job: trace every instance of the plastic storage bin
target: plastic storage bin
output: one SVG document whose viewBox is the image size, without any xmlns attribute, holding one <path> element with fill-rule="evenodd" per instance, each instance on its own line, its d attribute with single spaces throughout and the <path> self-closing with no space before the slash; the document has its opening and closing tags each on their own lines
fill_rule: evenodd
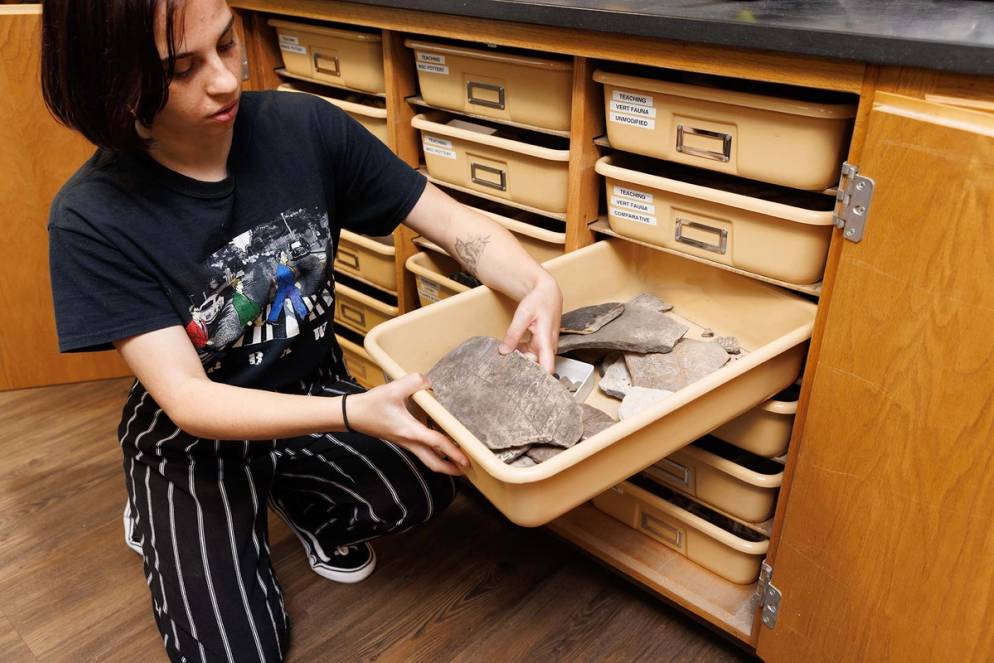
<svg viewBox="0 0 994 663">
<path fill-rule="evenodd" d="M 786 453 L 791 436 L 798 402 L 798 388 L 793 385 L 770 400 L 712 431 L 713 436 L 757 455 L 773 459 Z"/>
<path fill-rule="evenodd" d="M 672 454 L 645 470 L 644 474 L 721 511 L 749 523 L 760 523 L 772 517 L 778 491 L 783 479 L 783 465 L 771 460 L 755 456 L 719 440 L 705 438 Z"/>
<path fill-rule="evenodd" d="M 562 131 L 569 131 L 572 88 L 572 63 L 564 61 L 432 43 L 408 39 L 404 45 L 414 50 L 421 94 L 426 103 L 442 108 L 543 128 Z"/>
<path fill-rule="evenodd" d="M 429 250 L 422 250 L 409 257 L 406 263 L 406 268 L 415 275 L 418 297 L 421 306 L 426 306 L 470 289 L 467 285 L 458 282 L 448 276 L 457 272 L 462 269 L 456 260 L 443 253 Z"/>
<path fill-rule="evenodd" d="M 600 157 L 594 170 L 605 177 L 609 225 L 619 234 L 793 284 L 810 284 L 821 280 L 834 227 L 832 213 L 834 199 L 827 195 L 794 191 L 721 176 L 661 162 L 621 155 Z"/>
<path fill-rule="evenodd" d="M 335 287 L 336 295 L 334 317 L 335 322 L 360 335 L 365 335 L 374 327 L 398 315 L 399 308 L 386 303 L 341 283 L 337 283 Z"/>
<path fill-rule="evenodd" d="M 395 293 L 397 289 L 397 276 L 395 266 L 395 248 L 392 236 L 376 237 L 368 237 L 342 229 L 334 264 L 334 269 L 373 286 Z"/>
<path fill-rule="evenodd" d="M 382 38 L 378 34 L 271 19 L 267 23 L 276 28 L 285 68 L 290 73 L 348 88 L 373 93 L 383 93 L 385 89 L 383 66 Z"/>
<path fill-rule="evenodd" d="M 762 181 L 808 190 L 821 190 L 836 185 L 856 107 L 851 104 L 821 103 L 617 74 L 599 70 L 594 72 L 594 80 L 604 84 L 605 116 L 609 141 L 616 148 Z"/>
<path fill-rule="evenodd" d="M 542 525 L 764 401 L 795 380 L 801 368 L 816 309 L 814 304 L 796 295 L 754 279 L 621 240 L 605 240 L 547 262 L 544 267 L 558 280 L 564 294 L 564 310 L 610 301 L 624 301 L 642 292 L 650 292 L 673 304 L 680 317 L 723 335 L 736 335 L 745 351 L 742 357 L 634 417 L 618 423 L 546 461 L 531 467 L 511 467 L 501 461 L 427 392 L 416 393 L 414 399 L 462 448 L 473 464 L 465 473 L 471 482 L 511 520 L 525 526 Z M 379 326 L 366 336 L 365 348 L 391 379 L 413 371 L 426 372 L 445 354 L 471 336 L 484 335 L 502 338 L 516 308 L 515 302 L 484 287 L 413 312 Z M 610 403 L 597 401 L 597 406 L 608 411 Z M 587 402 L 599 396 L 596 388 Z"/>
<path fill-rule="evenodd" d="M 720 516 L 686 498 L 680 499 L 671 492 L 636 476 L 596 497 L 591 501 L 596 508 L 667 546 L 700 565 L 734 583 L 749 584 L 758 578 L 761 562 L 769 548 L 769 540 L 760 534 Z"/>
<path fill-rule="evenodd" d="M 368 389 L 385 383 L 385 379 L 382 371 L 370 357 L 363 347 L 340 335 L 336 334 L 336 339 L 342 351 L 345 364 L 350 373 L 360 385 Z"/>
<path fill-rule="evenodd" d="M 543 212 L 565 215 L 567 200 L 568 168 L 569 151 L 565 140 L 533 133 L 531 138 L 563 147 L 559 149 L 503 137 L 497 129 L 480 124 L 452 118 L 442 111 L 416 115 L 411 124 L 421 131 L 426 166 L 430 175 L 440 181 L 499 198 Z"/>
<path fill-rule="evenodd" d="M 385 108 L 364 103 L 322 95 L 315 95 L 340 108 L 361 124 L 384 144 L 388 144 L 387 129 L 387 112 Z M 302 93 L 309 93 L 305 91 L 297 89 L 292 84 L 282 84 L 276 89 L 283 91 Z"/>
</svg>

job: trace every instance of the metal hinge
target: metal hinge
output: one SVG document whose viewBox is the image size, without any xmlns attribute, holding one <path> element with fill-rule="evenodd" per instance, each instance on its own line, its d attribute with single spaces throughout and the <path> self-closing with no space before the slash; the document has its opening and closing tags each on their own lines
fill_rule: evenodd
<svg viewBox="0 0 994 663">
<path fill-rule="evenodd" d="M 763 560 L 756 590 L 752 598 L 753 608 L 762 610 L 761 617 L 762 623 L 772 630 L 776 625 L 781 599 L 781 591 L 773 585 L 772 580 L 773 568 L 767 561 Z"/>
<path fill-rule="evenodd" d="M 869 208 L 874 188 L 874 180 L 859 174 L 858 167 L 846 162 L 842 164 L 840 180 L 836 196 L 836 202 L 833 214 L 833 220 L 836 226 L 843 229 L 843 236 L 850 241 L 859 242 L 863 236 Z"/>
</svg>

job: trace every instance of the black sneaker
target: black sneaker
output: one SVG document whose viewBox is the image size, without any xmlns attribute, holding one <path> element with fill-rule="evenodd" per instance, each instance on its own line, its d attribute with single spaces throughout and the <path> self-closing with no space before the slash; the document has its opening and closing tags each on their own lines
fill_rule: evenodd
<svg viewBox="0 0 994 663">
<path fill-rule="evenodd" d="M 376 558 L 372 547 L 368 542 L 355 545 L 339 546 L 331 551 L 331 558 L 326 560 L 320 558 L 316 555 L 308 555 L 309 562 L 313 571 L 324 578 L 343 583 L 354 583 L 362 581 L 370 575 L 375 568 Z"/>
</svg>

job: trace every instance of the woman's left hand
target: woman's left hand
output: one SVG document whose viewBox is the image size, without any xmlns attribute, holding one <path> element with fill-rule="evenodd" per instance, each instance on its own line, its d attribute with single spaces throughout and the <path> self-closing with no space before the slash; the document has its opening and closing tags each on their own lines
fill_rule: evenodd
<svg viewBox="0 0 994 663">
<path fill-rule="evenodd" d="M 537 358 L 540 365 L 549 373 L 553 373 L 562 312 L 562 294 L 558 285 L 554 278 L 546 272 L 542 270 L 533 288 L 519 303 L 499 350 L 503 354 L 507 354 L 517 349 L 524 353 L 530 353 Z M 530 333 L 529 337 L 523 340 L 526 332 Z"/>
</svg>

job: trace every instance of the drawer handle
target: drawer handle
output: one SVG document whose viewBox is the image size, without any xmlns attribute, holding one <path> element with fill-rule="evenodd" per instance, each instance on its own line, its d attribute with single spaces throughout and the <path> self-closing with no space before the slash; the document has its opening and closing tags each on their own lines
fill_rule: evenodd
<svg viewBox="0 0 994 663">
<path fill-rule="evenodd" d="M 675 548 L 680 548 L 682 544 L 683 531 L 660 519 L 654 517 L 648 513 L 642 512 L 641 517 L 640 528 L 655 537 L 661 540 L 662 542 Z"/>
<path fill-rule="evenodd" d="M 473 81 L 468 81 L 466 85 L 467 100 L 471 104 L 502 110 L 505 110 L 505 90 L 504 86 Z M 483 90 L 497 93 L 497 101 L 475 95 L 475 90 Z"/>
<path fill-rule="evenodd" d="M 366 328 L 365 313 L 361 310 L 340 302 L 340 309 L 343 319 L 358 325 L 359 326 L 364 329 Z"/>
<path fill-rule="evenodd" d="M 335 261 L 343 266 L 357 270 L 360 270 L 360 263 L 358 254 L 352 252 L 341 248 L 339 248 Z"/>
<path fill-rule="evenodd" d="M 723 162 L 730 161 L 732 138 L 730 134 L 685 126 L 681 124 L 677 126 L 676 148 L 678 152 Z M 684 144 L 684 134 L 704 137 L 722 141 L 721 152 L 692 147 Z"/>
<path fill-rule="evenodd" d="M 504 170 L 488 166 L 474 162 L 470 164 L 471 172 L 471 180 L 475 183 L 502 191 L 507 191 L 507 178 Z M 486 176 L 481 177 L 480 173 L 488 175 L 495 175 L 499 178 L 499 182 L 489 178 L 488 180 Z"/>
<path fill-rule="evenodd" d="M 671 479 L 675 482 L 687 487 L 689 487 L 691 474 L 689 468 L 668 458 L 665 458 L 656 464 L 656 467 L 661 470 L 663 474 L 667 479 Z"/>
<path fill-rule="evenodd" d="M 693 247 L 723 255 L 727 252 L 728 232 L 726 229 L 716 228 L 700 223 L 677 217 L 675 228 L 675 240 Z M 688 237 L 684 235 L 684 228 L 702 231 L 708 233 L 713 233 L 717 239 L 717 243 L 712 244 L 699 239 Z"/>
<path fill-rule="evenodd" d="M 313 58 L 314 67 L 316 72 L 332 76 L 341 76 L 340 69 L 339 58 L 336 56 L 330 56 L 319 53 L 314 53 Z M 329 62 L 333 66 L 326 66 L 322 64 L 324 62 Z"/>
</svg>

